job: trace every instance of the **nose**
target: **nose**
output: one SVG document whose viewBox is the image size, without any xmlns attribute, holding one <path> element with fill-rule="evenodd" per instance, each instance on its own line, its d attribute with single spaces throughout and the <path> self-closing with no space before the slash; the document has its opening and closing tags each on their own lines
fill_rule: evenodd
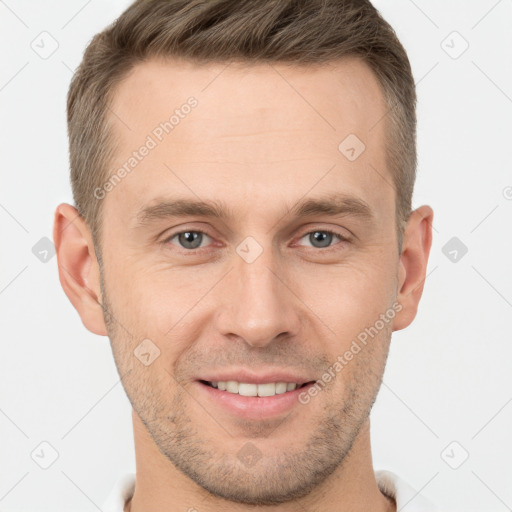
<svg viewBox="0 0 512 512">
<path fill-rule="evenodd" d="M 219 291 L 220 295 L 216 317 L 216 327 L 221 335 L 241 338 L 249 345 L 255 347 L 263 347 L 270 343 L 280 335 L 295 336 L 300 326 L 299 300 L 293 291 L 293 285 L 290 281 L 289 272 L 283 271 L 282 266 L 277 265 L 271 250 L 265 250 L 256 260 L 250 263 L 235 254 L 234 261 L 234 267 L 225 278 Z"/>
</svg>

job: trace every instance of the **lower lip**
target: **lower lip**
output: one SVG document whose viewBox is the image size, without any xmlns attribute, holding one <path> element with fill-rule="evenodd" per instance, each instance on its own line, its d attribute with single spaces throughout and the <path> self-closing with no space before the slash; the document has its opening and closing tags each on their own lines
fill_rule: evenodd
<svg viewBox="0 0 512 512">
<path fill-rule="evenodd" d="M 302 392 L 306 392 L 314 383 L 312 382 L 304 386 L 294 390 L 268 397 L 262 397 L 244 396 L 223 391 L 196 380 L 201 392 L 206 394 L 210 401 L 217 403 L 222 407 L 230 412 L 242 418 L 256 420 L 266 419 L 278 416 L 291 411 L 296 405 L 300 405 L 298 398 Z"/>
</svg>

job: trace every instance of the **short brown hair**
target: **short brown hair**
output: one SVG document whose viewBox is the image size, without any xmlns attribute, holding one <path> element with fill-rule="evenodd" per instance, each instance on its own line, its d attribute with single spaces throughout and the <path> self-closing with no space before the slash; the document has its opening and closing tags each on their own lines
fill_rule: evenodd
<svg viewBox="0 0 512 512">
<path fill-rule="evenodd" d="M 388 110 L 385 116 L 387 163 L 396 192 L 396 217 L 400 252 L 403 229 L 411 211 L 411 203 L 416 173 L 416 91 L 408 57 L 395 32 L 368 0 L 136 0 L 111 24 L 91 40 L 70 85 L 67 104 L 71 183 L 76 208 L 91 230 L 97 253 L 101 252 L 101 202 L 93 192 L 109 179 L 112 158 L 115 154 L 116 145 L 110 122 L 109 110 L 116 87 L 136 64 L 154 57 L 169 57 L 182 58 L 197 62 L 225 62 L 234 61 L 305 64 L 333 62 L 348 56 L 359 57 L 372 69 L 382 87 Z"/>
</svg>

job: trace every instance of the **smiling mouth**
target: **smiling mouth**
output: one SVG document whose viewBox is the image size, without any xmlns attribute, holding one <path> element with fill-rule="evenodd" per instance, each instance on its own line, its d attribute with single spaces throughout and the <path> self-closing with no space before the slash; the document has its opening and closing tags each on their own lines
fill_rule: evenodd
<svg viewBox="0 0 512 512">
<path fill-rule="evenodd" d="M 285 394 L 291 391 L 302 388 L 315 382 L 316 381 L 310 381 L 299 385 L 295 383 L 280 382 L 257 384 L 232 381 L 210 381 L 200 380 L 199 382 L 204 385 L 232 394 L 237 394 L 242 396 L 255 397 L 270 397 L 281 394 Z"/>
</svg>

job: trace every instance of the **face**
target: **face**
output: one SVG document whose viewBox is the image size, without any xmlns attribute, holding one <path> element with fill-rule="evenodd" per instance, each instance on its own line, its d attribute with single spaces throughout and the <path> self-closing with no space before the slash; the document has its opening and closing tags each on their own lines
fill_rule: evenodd
<svg viewBox="0 0 512 512">
<path fill-rule="evenodd" d="M 161 453 L 176 467 L 211 493 L 240 503 L 277 504 L 306 494 L 340 466 L 367 419 L 381 382 L 395 316 L 401 306 L 396 304 L 400 278 L 395 217 L 395 194 L 385 157 L 383 116 L 387 110 L 380 87 L 365 63 L 353 59 L 309 69 L 279 65 L 207 65 L 151 61 L 137 66 L 116 91 L 111 121 L 119 142 L 112 170 L 118 170 L 137 154 L 117 184 L 103 188 L 102 289 L 106 326 L 123 385 L 136 413 Z M 277 395 L 264 397 L 236 395 L 236 384 L 225 381 L 242 382 L 239 393 Z M 291 383 L 305 386 L 284 393 L 282 383 Z"/>
</svg>

